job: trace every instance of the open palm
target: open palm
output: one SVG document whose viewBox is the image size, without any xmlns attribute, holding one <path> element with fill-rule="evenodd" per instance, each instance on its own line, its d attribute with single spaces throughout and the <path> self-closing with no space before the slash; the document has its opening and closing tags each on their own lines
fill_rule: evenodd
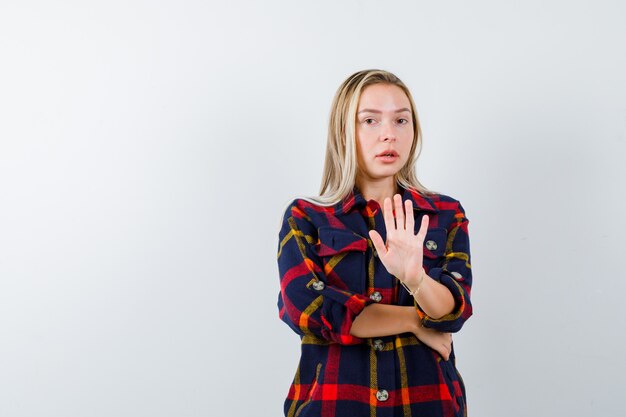
<svg viewBox="0 0 626 417">
<path fill-rule="evenodd" d="M 390 198 L 385 198 L 383 205 L 383 212 L 387 241 L 383 242 L 381 235 L 376 230 L 370 230 L 369 234 L 380 259 L 388 272 L 408 285 L 416 286 L 423 269 L 423 244 L 428 226 L 429 219 L 427 215 L 423 216 L 418 233 L 414 235 L 414 221 L 412 200 L 405 200 L 406 216 L 400 194 L 394 194 L 395 212 L 395 222 Z"/>
</svg>

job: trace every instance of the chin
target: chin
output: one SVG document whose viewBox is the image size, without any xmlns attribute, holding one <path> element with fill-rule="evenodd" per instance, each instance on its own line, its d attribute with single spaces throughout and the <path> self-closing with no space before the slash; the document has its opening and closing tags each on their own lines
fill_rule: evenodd
<svg viewBox="0 0 626 417">
<path fill-rule="evenodd" d="M 395 176 L 399 171 L 400 170 L 391 169 L 390 170 L 380 171 L 375 173 L 371 176 L 374 178 L 383 179 L 381 178 L 391 177 Z"/>
</svg>

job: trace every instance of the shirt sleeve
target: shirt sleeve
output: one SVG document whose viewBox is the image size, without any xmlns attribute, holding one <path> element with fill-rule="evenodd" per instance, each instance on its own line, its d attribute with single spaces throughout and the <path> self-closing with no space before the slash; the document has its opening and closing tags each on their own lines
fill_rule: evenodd
<svg viewBox="0 0 626 417">
<path fill-rule="evenodd" d="M 313 248 L 317 240 L 317 230 L 305 212 L 292 203 L 284 214 L 281 229 L 279 233 L 277 259 L 280 278 L 280 292 L 278 298 L 279 317 L 300 336 L 311 335 L 328 341 L 346 345 L 363 343 L 363 339 L 349 334 L 354 319 L 365 307 L 375 301 L 364 295 L 348 291 L 328 284 L 321 259 Z"/>
<path fill-rule="evenodd" d="M 461 204 L 459 202 L 455 210 L 454 220 L 449 230 L 444 257 L 442 264 L 432 268 L 427 272 L 429 276 L 447 287 L 453 295 L 455 302 L 454 311 L 438 319 L 428 316 L 421 308 L 416 301 L 414 303 L 423 326 L 444 332 L 458 332 L 473 313 L 470 296 L 472 281 L 472 276 L 468 227 L 469 221 Z"/>
</svg>

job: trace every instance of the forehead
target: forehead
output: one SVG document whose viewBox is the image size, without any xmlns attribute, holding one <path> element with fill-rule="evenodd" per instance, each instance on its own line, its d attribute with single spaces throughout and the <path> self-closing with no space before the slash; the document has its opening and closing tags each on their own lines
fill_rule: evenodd
<svg viewBox="0 0 626 417">
<path fill-rule="evenodd" d="M 409 99 L 403 90 L 399 86 L 388 84 L 375 84 L 368 86 L 362 90 L 359 100 L 358 110 L 366 108 L 370 108 L 382 110 L 390 110 L 392 111 L 402 107 L 411 108 Z"/>
</svg>

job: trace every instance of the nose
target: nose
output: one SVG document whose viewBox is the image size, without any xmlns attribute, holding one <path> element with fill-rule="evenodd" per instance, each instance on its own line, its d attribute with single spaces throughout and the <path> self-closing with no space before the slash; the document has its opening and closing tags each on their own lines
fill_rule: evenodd
<svg viewBox="0 0 626 417">
<path fill-rule="evenodd" d="M 396 141 L 396 133 L 394 127 L 390 124 L 383 124 L 383 127 L 381 131 L 380 138 L 385 142 L 392 142 Z"/>
</svg>

